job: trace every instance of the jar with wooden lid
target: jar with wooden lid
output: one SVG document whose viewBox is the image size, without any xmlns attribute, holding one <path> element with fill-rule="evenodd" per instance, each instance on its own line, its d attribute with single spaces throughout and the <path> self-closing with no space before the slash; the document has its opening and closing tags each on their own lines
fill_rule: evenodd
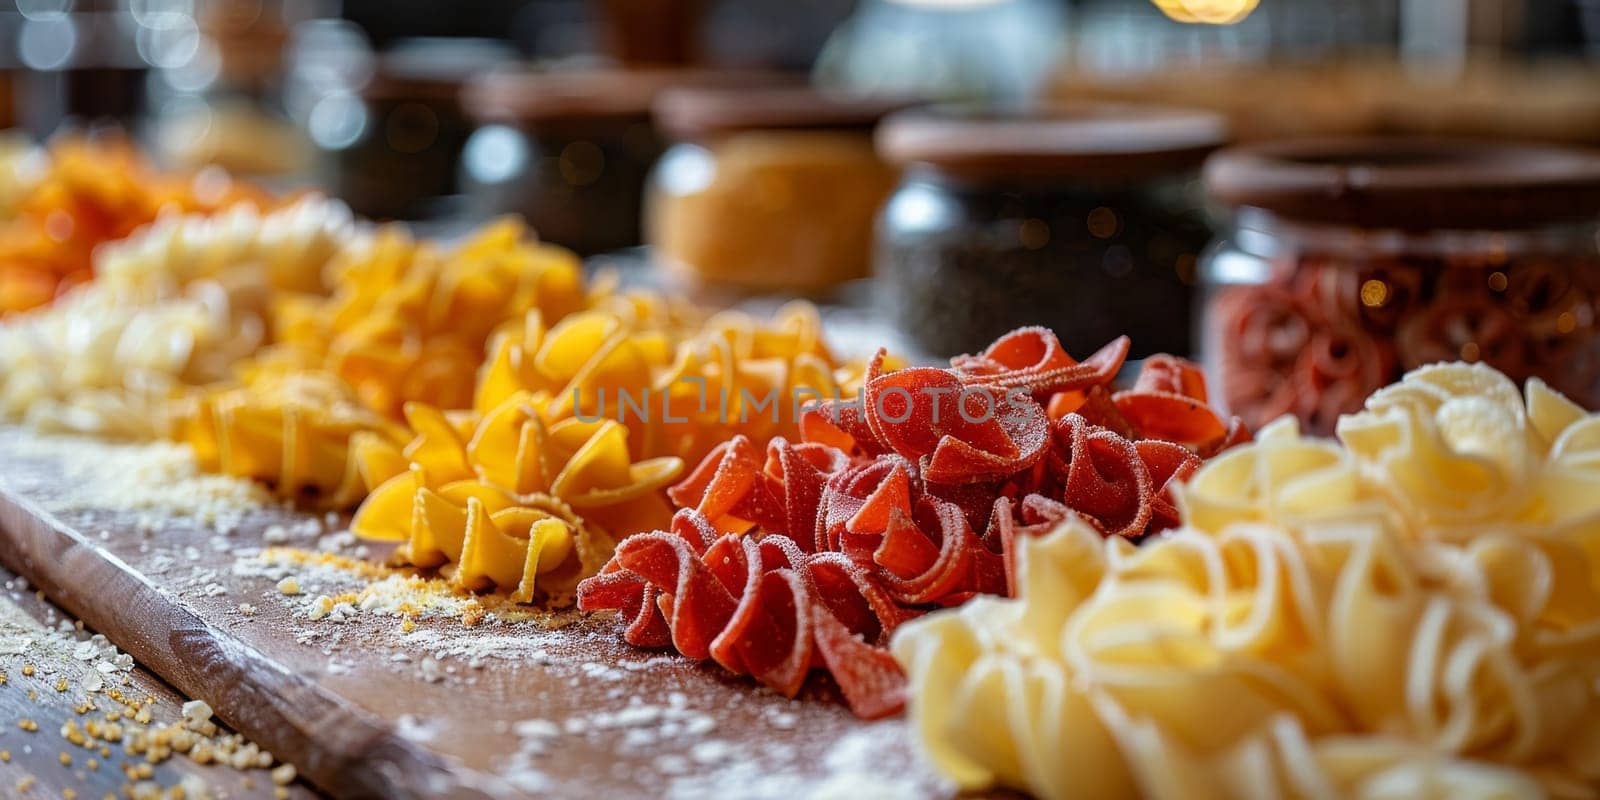
<svg viewBox="0 0 1600 800">
<path fill-rule="evenodd" d="M 714 289 L 819 293 L 868 274 L 874 215 L 895 184 L 896 171 L 877 158 L 872 139 L 874 127 L 882 116 L 907 104 L 902 99 L 828 94 L 802 87 L 752 89 L 694 89 L 664 93 L 656 108 L 657 123 L 676 141 L 656 167 L 650 183 L 646 225 L 654 259 L 682 282 Z"/>
<path fill-rule="evenodd" d="M 1537 376 L 1588 408 L 1600 403 L 1600 244 L 1600 155 L 1581 150 L 1467 140 L 1367 138 L 1266 143 L 1224 151 L 1207 164 L 1205 179 L 1210 198 L 1232 209 L 1232 223 L 1202 263 L 1204 360 L 1223 403 L 1254 427 L 1289 413 L 1317 434 L 1332 432 L 1340 415 L 1359 410 L 1367 396 L 1413 368 L 1440 361 L 1486 362 L 1517 381 Z"/>
<path fill-rule="evenodd" d="M 875 261 L 878 303 L 888 318 L 928 355 L 941 357 L 976 351 L 1016 326 L 1041 325 L 1053 328 L 1070 353 L 1087 355 L 1118 335 L 1130 334 L 1136 356 L 1157 352 L 1187 353 L 1190 349 L 1190 311 L 1197 258 L 1210 235 L 1200 207 L 1197 174 L 1204 157 L 1224 142 L 1223 119 L 1206 112 L 1112 105 L 1085 105 L 1019 111 L 967 108 L 913 110 L 887 119 L 877 135 L 881 154 L 907 171 L 879 220 Z"/>
<path fill-rule="evenodd" d="M 474 212 L 485 215 L 519 213 L 544 238 L 588 256 L 641 244 L 641 206 L 646 178 L 664 146 L 651 118 L 652 104 L 663 91 L 681 86 L 767 84 L 787 80 L 773 73 L 686 68 L 537 70 L 526 68 L 497 71 L 474 81 L 467 94 L 467 109 L 480 126 L 469 142 L 463 168 Z"/>
</svg>

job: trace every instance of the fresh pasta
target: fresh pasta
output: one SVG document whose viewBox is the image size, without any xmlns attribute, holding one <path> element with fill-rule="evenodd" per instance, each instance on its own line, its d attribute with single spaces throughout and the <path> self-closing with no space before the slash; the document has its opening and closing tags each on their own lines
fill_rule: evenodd
<svg viewBox="0 0 1600 800">
<path fill-rule="evenodd" d="M 815 664 L 830 671 L 853 712 L 866 718 L 894 714 L 903 702 L 904 680 L 884 645 L 899 623 L 932 610 L 961 604 L 975 595 L 1012 592 L 1014 546 L 1071 514 L 1112 538 L 1143 539 L 1177 523 L 1173 492 L 1206 458 L 1248 439 L 1249 433 L 1205 405 L 1205 383 L 1194 365 L 1166 355 L 1147 359 L 1133 388 L 1115 393 L 1108 388 L 1130 349 L 1122 336 L 1080 363 L 1044 328 L 1025 328 L 1006 335 L 980 354 L 958 357 L 951 368 L 885 369 L 882 354 L 867 365 L 864 392 L 859 402 L 827 401 L 801 414 L 799 442 L 774 437 L 764 448 L 741 434 L 720 445 L 667 494 L 681 508 L 672 527 L 630 537 L 601 574 L 579 585 L 579 608 L 618 610 L 625 619 L 624 640 L 641 647 L 672 646 L 688 657 L 708 659 L 792 697 Z"/>
<path fill-rule="evenodd" d="M 1292 419 L 1280 420 L 1203 467 L 1179 493 L 1185 527 L 1141 548 L 1101 537 L 1077 520 L 1021 545 L 1017 598 L 985 598 L 905 624 L 892 650 L 909 675 L 911 725 L 932 762 L 964 788 L 1012 787 L 1046 798 L 1209 797 L 1391 798 L 1594 797 L 1600 775 L 1600 415 L 1588 414 L 1534 379 L 1523 392 L 1489 367 L 1454 364 L 1419 368 L 1339 422 L 1339 442 L 1303 439 Z"/>
<path fill-rule="evenodd" d="M 538 308 L 502 325 L 493 336 L 473 394 L 473 410 L 447 411 L 419 402 L 407 403 L 404 415 L 414 437 L 400 448 L 369 442 L 357 450 L 353 473 L 378 481 L 352 521 L 352 531 L 368 539 L 404 542 L 397 556 L 411 565 L 448 570 L 459 588 L 497 588 L 520 600 L 560 606 L 571 602 L 579 580 L 593 575 L 611 558 L 616 542 L 633 534 L 666 528 L 673 512 L 663 491 L 683 473 L 683 454 L 702 455 L 725 438 L 744 430 L 765 438 L 797 427 L 793 411 L 770 408 L 760 414 L 727 413 L 728 398 L 777 397 L 802 387 L 816 397 L 835 390 L 850 371 L 837 370 L 820 340 L 820 324 L 810 306 L 788 307 L 768 326 L 743 315 L 719 314 L 694 327 L 688 312 L 601 287 L 587 299 L 591 309 L 570 313 L 549 327 Z M 526 521 L 545 520 L 545 538 L 531 536 Z M 514 533 L 506 534 L 499 519 L 514 520 Z"/>
<path fill-rule="evenodd" d="M 167 400 L 187 387 L 227 378 L 234 364 L 260 347 L 271 335 L 267 307 L 271 293 L 318 285 L 329 258 L 357 235 L 352 215 L 342 204 L 317 196 L 307 196 L 292 204 L 265 214 L 252 205 L 238 205 L 216 216 L 198 214 L 163 218 L 128 239 L 102 246 L 95 257 L 100 278 L 71 292 L 54 305 L 11 317 L 0 330 L 0 417 L 27 422 L 39 428 L 124 437 L 151 437 L 165 433 Z"/>
<path fill-rule="evenodd" d="M 199 464 L 207 471 L 255 480 L 271 486 L 279 497 L 307 507 L 345 508 L 365 495 L 370 479 L 362 470 L 370 465 L 354 455 L 362 450 L 404 441 L 405 428 L 365 408 L 337 376 L 313 370 L 255 367 L 244 385 L 211 387 L 195 391 L 173 404 L 174 437 L 192 447 Z"/>
<path fill-rule="evenodd" d="M 368 479 L 361 470 L 371 465 L 353 439 L 359 432 L 399 448 L 409 437 L 401 411 L 410 402 L 455 409 L 469 407 L 487 336 L 498 326 L 527 314 L 562 316 L 581 303 L 581 284 L 575 257 L 559 248 L 523 242 L 521 227 L 506 222 L 487 228 L 453 250 L 414 240 L 399 226 L 370 235 L 346 236 L 338 247 L 313 250 L 324 254 L 316 275 L 331 282 L 330 295 L 291 291 L 293 285 L 274 291 L 265 316 L 273 334 L 272 345 L 253 354 L 231 380 L 207 385 L 174 406 L 173 434 L 202 453 L 202 463 L 221 472 L 265 481 L 286 498 L 324 508 L 348 508 L 399 469 Z M 296 285 L 312 283 L 288 259 L 271 272 Z"/>
<path fill-rule="evenodd" d="M 859 385 L 861 369 L 839 364 L 823 344 L 817 309 L 803 302 L 781 308 L 769 324 L 740 312 L 724 312 L 697 323 L 685 313 L 609 293 L 589 310 L 574 314 L 547 328 L 545 317 L 531 315 L 507 325 L 492 339 L 489 357 L 475 389 L 474 406 L 484 412 L 519 391 L 536 394 L 551 419 L 571 415 L 608 418 L 628 423 L 632 450 L 638 457 L 675 456 L 688 460 L 702 458 L 717 446 L 741 434 L 758 441 L 798 434 L 797 397 L 812 400 L 834 397 Z"/>
<path fill-rule="evenodd" d="M 613 419 L 544 421 L 534 395 L 517 394 L 486 414 L 449 414 L 418 402 L 406 406 L 406 420 L 415 434 L 403 448 L 385 448 L 369 442 L 358 454 L 358 471 L 367 478 L 383 478 L 350 523 L 350 530 L 365 538 L 389 541 L 435 536 L 437 530 L 417 530 L 413 504 L 453 498 L 463 510 L 470 495 L 484 500 L 491 513 L 514 506 L 547 507 L 546 497 L 581 515 L 584 531 L 616 531 L 622 535 L 664 526 L 672 513 L 660 491 L 683 471 L 683 462 L 673 456 L 635 461 L 629 456 L 626 427 Z M 586 573 L 596 570 L 611 554 L 607 552 Z M 405 463 L 411 468 L 386 476 Z M 514 588 L 520 580 L 497 585 Z"/>
<path fill-rule="evenodd" d="M 378 413 L 399 420 L 406 402 L 421 402 L 444 408 L 471 408 L 476 374 L 492 332 L 534 310 L 550 324 L 581 308 L 584 300 L 580 263 L 569 250 L 528 240 L 520 223 L 505 220 L 487 226 L 453 249 L 412 238 L 402 226 L 390 226 L 360 245 L 343 250 L 328 267 L 333 294 L 289 296 L 278 303 L 274 317 L 282 346 L 309 368 L 328 370 L 351 385 L 364 404 Z"/>
</svg>

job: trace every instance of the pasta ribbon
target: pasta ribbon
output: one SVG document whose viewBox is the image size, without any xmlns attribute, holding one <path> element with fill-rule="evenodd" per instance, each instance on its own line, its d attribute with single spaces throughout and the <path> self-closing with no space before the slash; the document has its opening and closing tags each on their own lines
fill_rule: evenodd
<svg viewBox="0 0 1600 800">
<path fill-rule="evenodd" d="M 1184 798 L 1595 797 L 1600 785 L 1600 519 L 1596 489 L 1600 421 L 1534 380 L 1522 392 L 1488 367 L 1453 364 L 1421 368 L 1369 399 L 1364 410 L 1340 420 L 1338 442 L 1302 439 L 1292 419 L 1268 425 L 1256 440 L 1208 461 L 1178 493 L 1184 526 L 1138 549 L 1069 517 L 1046 536 L 1019 539 L 1015 598 L 983 598 L 907 622 L 890 646 L 909 676 L 908 701 L 914 734 L 937 767 L 967 790 L 1011 787 L 1044 798 Z"/>
</svg>

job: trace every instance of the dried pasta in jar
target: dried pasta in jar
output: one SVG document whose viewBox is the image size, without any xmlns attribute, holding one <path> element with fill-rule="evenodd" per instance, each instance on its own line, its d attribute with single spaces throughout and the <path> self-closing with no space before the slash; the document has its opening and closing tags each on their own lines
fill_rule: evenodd
<svg viewBox="0 0 1600 800">
<path fill-rule="evenodd" d="M 1317 434 L 1330 434 L 1340 415 L 1359 410 L 1365 397 L 1414 368 L 1441 361 L 1483 362 L 1519 381 L 1537 376 L 1585 405 L 1600 405 L 1600 261 L 1595 220 L 1600 214 L 1600 159 L 1588 152 L 1530 145 L 1367 139 L 1350 141 L 1266 143 L 1223 152 L 1207 164 L 1207 184 L 1213 198 L 1236 207 L 1234 225 L 1201 266 L 1206 288 L 1201 326 L 1205 361 L 1229 408 L 1254 426 L 1291 413 Z"/>
</svg>

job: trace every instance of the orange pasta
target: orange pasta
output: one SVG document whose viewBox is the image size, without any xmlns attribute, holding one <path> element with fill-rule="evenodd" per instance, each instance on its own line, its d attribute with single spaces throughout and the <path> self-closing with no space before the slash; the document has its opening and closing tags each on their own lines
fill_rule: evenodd
<svg viewBox="0 0 1600 800">
<path fill-rule="evenodd" d="M 92 279 L 92 251 L 102 243 L 123 238 L 164 212 L 213 211 L 247 199 L 265 208 L 270 197 L 257 188 L 234 181 L 217 172 L 182 175 L 160 173 L 121 139 L 95 140 L 70 139 L 52 146 L 45 174 L 17 201 L 15 217 L 0 225 L 0 315 L 48 304 L 63 290 Z"/>
</svg>

